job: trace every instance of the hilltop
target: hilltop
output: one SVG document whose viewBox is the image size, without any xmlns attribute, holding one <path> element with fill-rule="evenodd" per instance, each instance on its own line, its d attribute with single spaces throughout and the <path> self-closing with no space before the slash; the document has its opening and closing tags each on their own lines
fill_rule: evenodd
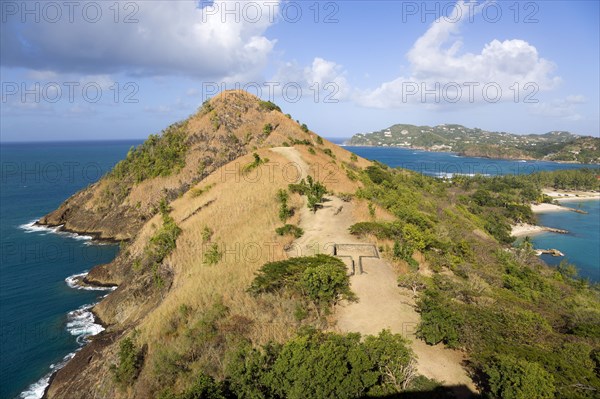
<svg viewBox="0 0 600 399">
<path fill-rule="evenodd" d="M 102 239 L 122 241 L 133 238 L 139 229 L 157 213 L 162 200 L 169 202 L 188 191 L 191 187 L 224 165 L 258 148 L 282 145 L 288 141 L 301 138 L 305 140 L 309 138 L 302 130 L 302 126 L 280 112 L 279 108 L 270 102 L 258 101 L 248 93 L 241 91 L 232 91 L 204 103 L 197 113 L 185 120 L 171 125 L 159 135 L 152 135 L 141 145 L 130 150 L 126 158 L 117 164 L 114 169 L 96 183 L 72 196 L 56 210 L 40 219 L 39 224 L 54 226 L 63 225 L 64 229 L 72 232 L 92 235 Z"/>
<path fill-rule="evenodd" d="M 267 398 L 326 398 L 419 396 L 468 398 L 480 390 L 498 398 L 508 386 L 519 394 L 542 391 L 541 397 L 584 397 L 600 387 L 598 351 L 600 317 L 598 292 L 578 279 L 571 268 L 550 269 L 538 260 L 526 246 L 511 248 L 510 223 L 535 221 L 528 202 L 543 200 L 539 176 L 445 181 L 367 161 L 325 140 L 276 106 L 243 92 L 231 90 L 206 102 L 197 114 L 143 143 L 99 182 L 74 195 L 44 220 L 66 221 L 68 229 L 100 232 L 108 238 L 126 237 L 114 262 L 93 268 L 82 283 L 119 286 L 92 309 L 106 328 L 56 374 L 45 396 L 49 398 L 141 398 L 176 399 L 240 397 Z M 597 187 L 595 175 L 590 171 L 561 175 L 564 182 L 577 181 Z M 545 181 L 552 181 L 556 175 L 543 175 Z"/>
<path fill-rule="evenodd" d="M 355 134 L 347 143 L 348 145 L 365 146 L 390 146 L 420 149 L 431 151 L 445 151 L 456 152 L 462 155 L 468 156 L 505 159 L 532 159 L 567 162 L 590 163 L 600 163 L 600 138 L 584 137 L 563 131 L 554 131 L 539 135 L 534 134 L 520 135 L 503 132 L 491 132 L 476 128 L 468 128 L 461 125 L 449 124 L 434 126 L 419 126 L 404 124 L 397 124 L 385 129 L 368 133 Z"/>
</svg>

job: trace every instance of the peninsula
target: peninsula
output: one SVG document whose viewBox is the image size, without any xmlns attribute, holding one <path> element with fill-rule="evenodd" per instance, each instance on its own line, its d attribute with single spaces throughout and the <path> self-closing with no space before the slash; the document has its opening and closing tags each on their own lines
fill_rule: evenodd
<svg viewBox="0 0 600 399">
<path fill-rule="evenodd" d="M 356 134 L 345 144 L 353 146 L 381 146 L 419 149 L 430 151 L 439 151 L 454 152 L 465 156 L 501 159 L 530 160 L 542 160 L 594 164 L 600 163 L 600 137 L 580 136 L 564 131 L 554 131 L 539 135 L 533 134 L 521 135 L 504 132 L 493 132 L 475 128 L 470 128 L 455 124 L 446 124 L 435 126 L 418 126 L 406 124 L 397 124 L 383 130 Z"/>
</svg>

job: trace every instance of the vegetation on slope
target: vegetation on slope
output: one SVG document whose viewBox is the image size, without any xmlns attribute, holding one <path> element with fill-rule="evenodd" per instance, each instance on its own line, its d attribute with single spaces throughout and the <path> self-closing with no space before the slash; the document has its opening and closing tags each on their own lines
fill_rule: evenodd
<svg viewBox="0 0 600 399">
<path fill-rule="evenodd" d="M 364 134 L 355 134 L 348 143 L 354 145 L 410 147 L 436 151 L 453 151 L 468 156 L 495 158 L 522 159 L 543 159 L 555 161 L 561 161 L 585 163 L 600 163 L 600 138 L 579 136 L 566 132 L 551 132 L 541 135 L 520 135 L 503 132 L 491 132 L 476 128 L 469 128 L 454 124 L 446 124 L 435 126 L 418 126 L 403 124 L 396 124 L 387 129 Z"/>
<path fill-rule="evenodd" d="M 589 329 L 590 325 L 600 325 L 600 292 L 597 287 L 573 276 L 572 269 L 565 266 L 555 269 L 543 265 L 526 245 L 513 249 L 504 245 L 510 242 L 509 225 L 515 221 L 533 219 L 525 204 L 543 198 L 540 188 L 551 182 L 558 182 L 563 188 L 578 187 L 598 188 L 593 171 L 566 171 L 520 176 L 461 178 L 449 183 L 404 171 L 395 171 L 379 164 L 359 175 L 366 186 L 356 194 L 390 210 L 398 219 L 394 222 L 376 222 L 352 226 L 355 232 L 369 232 L 408 244 L 423 254 L 434 274 L 430 277 L 421 277 L 414 292 L 420 291 L 418 304 L 422 319 L 417 333 L 429 344 L 444 343 L 451 347 L 467 350 L 471 357 L 471 367 L 476 375 L 481 375 L 480 386 L 490 397 L 535 398 L 593 398 L 600 389 L 599 347 L 600 339 L 597 329 Z M 494 239 L 485 238 L 480 232 L 486 230 Z M 402 286 L 411 286 L 413 282 L 401 281 Z"/>
</svg>

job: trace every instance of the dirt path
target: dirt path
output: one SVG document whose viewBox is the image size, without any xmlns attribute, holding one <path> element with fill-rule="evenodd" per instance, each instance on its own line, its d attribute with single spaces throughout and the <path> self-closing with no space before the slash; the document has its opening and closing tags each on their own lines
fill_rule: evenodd
<svg viewBox="0 0 600 399">
<path fill-rule="evenodd" d="M 476 392 L 475 387 L 462 365 L 464 358 L 461 352 L 448 349 L 441 345 L 431 346 L 415 338 L 415 331 L 421 316 L 415 311 L 415 302 L 410 291 L 397 287 L 397 276 L 389 263 L 379 258 L 362 258 L 363 274 L 357 273 L 351 277 L 351 287 L 358 297 L 360 302 L 341 305 L 336 311 L 337 321 L 336 330 L 340 332 L 359 332 L 363 334 L 377 334 L 383 329 L 388 329 L 395 333 L 400 333 L 411 341 L 412 349 L 416 353 L 419 373 L 441 382 L 448 386 L 456 386 L 455 393 L 458 398 L 466 398 L 470 396 L 469 391 Z M 323 208 L 314 213 L 306 207 L 300 210 L 300 226 L 305 232 L 301 238 L 295 241 L 290 253 L 291 256 L 308 256 L 318 253 L 333 254 L 333 244 L 366 244 L 349 233 L 348 228 L 355 223 L 353 219 L 353 205 L 333 196 L 328 196 L 323 204 Z M 298 165 L 303 169 L 303 177 L 308 173 L 308 167 L 295 148 L 272 148 Z M 354 256 L 356 264 L 358 257 Z"/>
</svg>

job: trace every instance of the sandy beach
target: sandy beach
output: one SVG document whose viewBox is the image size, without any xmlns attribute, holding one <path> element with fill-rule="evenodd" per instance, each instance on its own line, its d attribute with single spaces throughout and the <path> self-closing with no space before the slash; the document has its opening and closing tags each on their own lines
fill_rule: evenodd
<svg viewBox="0 0 600 399">
<path fill-rule="evenodd" d="M 588 191 L 573 191 L 551 190 L 543 190 L 543 194 L 547 195 L 551 197 L 556 200 L 563 201 L 577 201 L 595 199 L 600 199 L 600 192 Z"/>
<path fill-rule="evenodd" d="M 543 190 L 543 194 L 551 197 L 551 198 L 560 202 L 572 202 L 590 200 L 600 200 L 600 192 L 573 191 Z M 534 213 L 568 211 L 578 212 L 576 208 L 555 204 L 543 203 L 541 204 L 532 204 L 531 208 Z"/>
<path fill-rule="evenodd" d="M 546 231 L 545 227 L 524 223 L 520 223 L 512 226 L 512 230 L 511 235 L 515 237 L 529 236 L 540 233 Z"/>
<path fill-rule="evenodd" d="M 512 226 L 511 235 L 515 237 L 531 236 L 537 234 L 545 232 L 553 232 L 563 234 L 569 233 L 565 230 L 564 230 L 542 226 L 534 225 L 526 223 L 521 223 Z"/>
<path fill-rule="evenodd" d="M 531 208 L 534 213 L 559 212 L 568 211 L 576 211 L 574 210 L 576 209 L 565 206 L 553 204 L 545 203 L 541 203 L 543 204 L 533 204 L 532 203 Z"/>
<path fill-rule="evenodd" d="M 577 191 L 543 190 L 543 194 L 547 195 L 560 202 L 571 202 L 589 200 L 600 200 L 600 192 Z M 567 233 L 566 231 L 524 223 L 523 223 L 512 226 L 512 236 L 517 237 L 529 236 L 545 232 L 549 232 Z M 575 208 L 561 205 L 546 203 L 539 204 L 531 204 L 531 208 L 534 213 L 561 212 L 567 211 L 580 212 Z"/>
</svg>

